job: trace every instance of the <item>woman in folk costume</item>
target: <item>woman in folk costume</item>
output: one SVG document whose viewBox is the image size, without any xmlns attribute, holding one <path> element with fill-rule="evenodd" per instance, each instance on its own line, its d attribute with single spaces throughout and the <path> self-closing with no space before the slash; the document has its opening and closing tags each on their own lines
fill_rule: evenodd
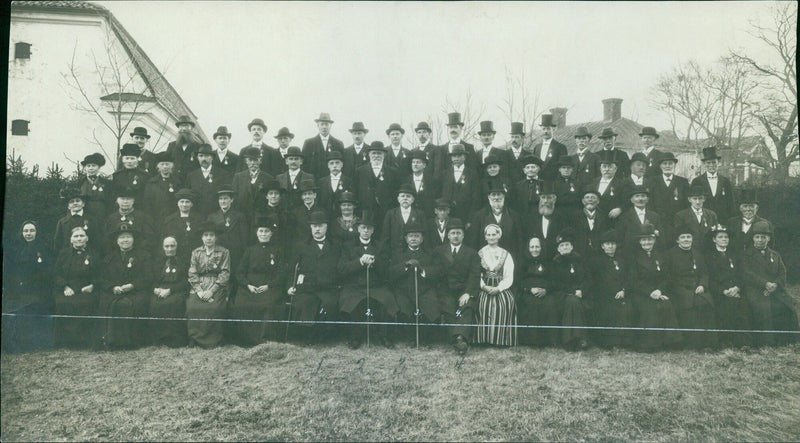
<svg viewBox="0 0 800 443">
<path fill-rule="evenodd" d="M 588 325 L 588 312 L 590 305 L 588 290 L 590 286 L 590 277 L 586 270 L 584 259 L 574 251 L 575 233 L 571 228 L 565 228 L 556 239 L 557 252 L 551 264 L 551 272 L 552 290 L 555 296 L 563 300 L 561 326 L 568 327 L 561 330 L 561 342 L 569 350 L 585 349 L 588 347 L 586 330 L 580 328 Z"/>
<path fill-rule="evenodd" d="M 100 314 L 109 318 L 102 319 L 101 336 L 103 345 L 109 348 L 129 348 L 144 344 L 147 323 L 144 319 L 117 318 L 113 317 L 146 317 L 148 313 L 149 296 L 151 292 L 152 264 L 150 255 L 136 243 L 141 232 L 126 223 L 122 224 L 108 236 L 116 242 L 117 249 L 106 255 L 100 283 Z"/>
<path fill-rule="evenodd" d="M 285 295 L 284 286 L 286 267 L 283 250 L 273 239 L 279 228 L 277 219 L 273 217 L 261 217 L 256 220 L 255 232 L 258 242 L 246 249 L 236 272 L 236 280 L 238 287 L 236 294 L 229 306 L 229 318 L 249 320 L 283 320 Z M 277 327 L 265 322 L 242 322 L 232 324 L 230 328 L 232 342 L 242 345 L 255 345 L 267 340 L 278 340 Z"/>
<path fill-rule="evenodd" d="M 678 324 L 671 296 L 667 291 L 667 281 L 668 277 L 664 264 L 664 260 L 660 252 L 654 249 L 656 241 L 656 231 L 653 225 L 646 223 L 640 229 L 636 236 L 639 246 L 631 255 L 629 279 L 629 286 L 639 319 L 639 326 L 646 328 L 677 328 Z M 667 347 L 674 347 L 681 343 L 681 335 L 679 331 L 655 331 L 649 330 L 642 332 L 638 339 L 637 347 L 645 351 L 653 351 Z"/>
<path fill-rule="evenodd" d="M 97 307 L 98 297 L 100 290 L 99 280 L 102 262 L 96 251 L 87 246 L 89 239 L 86 232 L 81 226 L 72 229 L 70 237 L 70 246 L 60 252 L 56 261 L 53 275 L 54 281 L 54 288 L 55 314 L 70 316 L 95 316 Z M 56 346 L 79 347 L 87 347 L 93 345 L 98 331 L 98 325 L 96 320 L 89 318 L 55 318 L 54 323 L 54 336 Z"/>
<path fill-rule="evenodd" d="M 627 286 L 627 276 L 628 268 L 627 263 L 622 259 L 620 239 L 616 231 L 612 229 L 602 234 L 600 238 L 600 246 L 603 252 L 597 255 L 590 264 L 593 280 L 592 290 L 598 313 L 598 320 L 597 325 L 601 327 L 634 327 L 634 310 L 632 300 L 632 291 Z M 626 347 L 632 345 L 633 338 L 631 331 L 607 329 L 598 331 L 598 337 L 600 344 L 610 347 Z"/>
<path fill-rule="evenodd" d="M 519 323 L 523 325 L 542 326 L 557 326 L 561 324 L 562 300 L 553 294 L 550 276 L 550 260 L 546 260 L 543 254 L 543 243 L 541 237 L 535 236 L 530 238 L 528 245 L 517 268 L 518 272 L 517 279 L 520 283 L 521 292 L 516 297 L 517 302 Z M 536 328 L 521 328 L 519 336 L 520 344 L 540 346 L 556 346 L 558 342 L 558 329 Z"/>
<path fill-rule="evenodd" d="M 200 229 L 203 246 L 195 249 L 191 255 L 188 279 L 190 290 L 186 305 L 186 315 L 189 320 L 188 327 L 189 345 L 210 348 L 217 346 L 221 342 L 223 335 L 223 323 L 212 320 L 225 318 L 227 304 L 229 292 L 230 268 L 230 253 L 226 248 L 216 245 L 219 226 L 211 222 L 206 222 L 201 225 Z"/>
<path fill-rule="evenodd" d="M 715 329 L 714 307 L 711 293 L 708 290 L 708 278 L 704 258 L 693 245 L 694 240 L 693 229 L 687 224 L 679 224 L 674 231 L 677 245 L 664 254 L 664 263 L 668 277 L 666 286 L 676 310 L 676 315 L 681 328 L 690 329 Z M 684 332 L 684 344 L 689 347 L 700 349 L 716 346 L 717 338 L 715 332 L 698 331 L 696 332 Z M 695 240 L 700 242 L 701 238 Z"/>
<path fill-rule="evenodd" d="M 480 286 L 481 290 L 478 301 L 477 326 L 477 336 L 476 343 L 484 343 L 505 346 L 515 346 L 517 341 L 516 333 L 517 317 L 515 300 L 511 289 L 514 279 L 514 262 L 509 252 L 498 245 L 503 233 L 502 229 L 497 224 L 490 224 L 484 228 L 483 233 L 487 244 L 478 251 L 481 262 L 482 272 Z"/>
<path fill-rule="evenodd" d="M 149 311 L 151 317 L 160 318 L 173 318 L 184 319 L 186 310 L 186 299 L 189 293 L 188 274 L 188 260 L 182 259 L 184 254 L 179 253 L 180 246 L 176 237 L 169 235 L 162 238 L 162 252 L 155 260 L 153 290 L 150 298 Z M 150 320 L 150 342 L 155 345 L 166 345 L 172 347 L 184 346 L 187 341 L 185 320 Z"/>
</svg>

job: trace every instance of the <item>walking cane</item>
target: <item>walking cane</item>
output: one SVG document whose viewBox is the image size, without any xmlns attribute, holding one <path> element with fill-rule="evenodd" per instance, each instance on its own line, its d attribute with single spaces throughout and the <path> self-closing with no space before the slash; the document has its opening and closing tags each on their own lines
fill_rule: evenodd
<svg viewBox="0 0 800 443">
<path fill-rule="evenodd" d="M 370 308 L 370 286 L 369 271 L 372 264 L 368 264 L 366 268 L 366 315 L 367 319 L 366 326 L 367 347 L 369 350 L 370 344 L 370 326 L 371 318 L 373 315 Z"/>
<path fill-rule="evenodd" d="M 414 270 L 414 282 L 415 300 L 415 304 L 416 308 L 414 314 L 416 318 L 416 348 L 419 349 L 419 321 L 420 313 L 418 299 L 418 279 L 417 275 L 418 269 L 415 265 Z"/>
<path fill-rule="evenodd" d="M 294 292 L 290 296 L 288 315 L 286 326 L 284 342 L 288 342 L 289 331 L 289 327 L 291 320 L 292 308 L 293 304 L 293 300 Z M 295 288 L 295 293 L 297 289 L 297 282 L 299 266 L 299 260 L 295 267 L 293 280 L 292 281 Z"/>
</svg>

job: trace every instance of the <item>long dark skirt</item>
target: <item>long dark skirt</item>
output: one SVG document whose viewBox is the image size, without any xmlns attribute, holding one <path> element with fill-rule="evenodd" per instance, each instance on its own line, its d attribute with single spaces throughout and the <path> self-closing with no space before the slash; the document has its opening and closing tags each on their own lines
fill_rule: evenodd
<svg viewBox="0 0 800 443">
<path fill-rule="evenodd" d="M 603 327 L 630 327 L 634 326 L 634 310 L 633 305 L 627 298 L 615 299 L 612 297 L 607 297 L 601 302 L 599 307 L 598 326 Z M 626 330 L 603 329 L 598 330 L 597 337 L 602 345 L 611 347 L 616 346 L 626 347 L 632 345 L 633 337 L 632 331 Z"/>
<path fill-rule="evenodd" d="M 561 325 L 567 327 L 578 327 L 587 326 L 586 303 L 584 299 L 571 294 L 563 296 L 563 308 L 561 321 Z M 586 330 L 578 328 L 565 328 L 561 330 L 561 342 L 565 345 L 572 345 L 581 340 L 585 339 L 587 335 Z"/>
<path fill-rule="evenodd" d="M 99 333 L 101 322 L 92 318 L 54 318 L 54 324 L 53 335 L 56 346 L 85 348 L 94 345 Z M 55 315 L 61 315 L 94 317 L 97 313 L 98 296 L 94 293 L 87 294 L 79 293 L 69 297 L 63 295 L 63 291 L 56 291 L 55 298 Z"/>
<path fill-rule="evenodd" d="M 185 346 L 187 342 L 187 324 L 186 320 L 150 320 L 149 328 L 151 343 L 154 345 L 166 345 L 170 347 L 176 347 Z M 176 293 L 163 298 L 153 295 L 150 298 L 149 308 L 151 317 L 156 318 L 175 318 L 184 319 L 186 311 L 186 293 Z"/>
<path fill-rule="evenodd" d="M 677 328 L 678 324 L 674 308 L 671 300 L 655 300 L 647 296 L 638 296 L 635 304 L 639 319 L 639 326 L 647 328 Z M 682 341 L 682 334 L 678 331 L 667 331 L 651 330 L 649 331 L 641 331 L 638 335 L 636 342 L 638 348 L 644 351 L 652 351 L 665 348 L 675 347 Z"/>
<path fill-rule="evenodd" d="M 11 353 L 51 348 L 53 344 L 53 318 L 48 315 L 52 313 L 52 309 L 48 304 L 45 297 L 30 297 L 13 299 L 4 296 L 3 307 L 3 313 L 14 314 L 8 316 L 4 315 L 2 319 L 2 352 Z"/>
<path fill-rule="evenodd" d="M 716 329 L 716 322 L 714 316 L 714 306 L 707 298 L 692 294 L 688 296 L 693 298 L 693 302 L 691 307 L 683 309 L 676 309 L 676 315 L 680 327 L 686 329 Z M 683 342 L 685 346 L 689 348 L 699 349 L 717 346 L 717 337 L 716 332 L 704 331 L 687 331 L 683 333 Z"/>
<path fill-rule="evenodd" d="M 285 309 L 283 292 L 270 288 L 265 293 L 257 294 L 251 293 L 246 286 L 239 286 L 235 297 L 228 307 L 228 315 L 229 319 L 253 320 L 258 321 L 240 322 L 234 322 L 229 325 L 230 337 L 233 343 L 249 346 L 258 344 L 268 340 L 275 340 L 278 328 L 274 325 L 263 320 L 283 320 Z"/>
<path fill-rule="evenodd" d="M 212 348 L 219 345 L 223 338 L 223 322 L 213 320 L 226 318 L 227 300 L 227 291 L 219 291 L 211 298 L 211 302 L 202 300 L 196 295 L 192 293 L 186 301 L 186 316 L 188 320 L 187 325 L 188 336 L 190 345 L 196 345 L 205 348 Z"/>
<path fill-rule="evenodd" d="M 149 304 L 148 295 L 143 291 L 135 290 L 124 294 L 102 293 L 99 302 L 99 314 L 111 318 L 101 319 L 101 338 L 105 345 L 112 348 L 120 348 L 140 346 L 146 342 L 146 328 L 148 321 L 144 319 L 137 319 L 115 318 L 113 317 L 147 317 Z"/>
<path fill-rule="evenodd" d="M 750 308 L 744 296 L 736 297 L 729 297 L 722 294 L 716 294 L 714 301 L 716 312 L 715 317 L 719 328 L 729 330 L 747 331 L 751 328 L 750 313 Z M 733 346 L 735 347 L 748 346 L 752 344 L 752 335 L 748 332 L 723 332 L 719 334 L 720 345 L 725 346 Z"/>
<path fill-rule="evenodd" d="M 794 334 L 771 333 L 765 333 L 757 331 L 798 331 L 798 320 L 796 314 L 791 306 L 791 302 L 785 294 L 775 293 L 766 297 L 760 293 L 746 295 L 752 314 L 752 324 L 754 331 L 754 344 L 759 346 L 789 343 L 797 339 Z"/>
<path fill-rule="evenodd" d="M 552 294 L 547 294 L 542 297 L 536 297 L 530 294 L 523 294 L 518 305 L 519 313 L 519 321 L 521 325 L 546 326 L 560 326 L 562 318 L 563 297 L 558 297 Z M 558 343 L 559 333 L 559 329 L 555 328 L 551 329 L 543 328 L 521 328 L 519 338 L 521 344 L 536 346 L 556 346 Z"/>
</svg>

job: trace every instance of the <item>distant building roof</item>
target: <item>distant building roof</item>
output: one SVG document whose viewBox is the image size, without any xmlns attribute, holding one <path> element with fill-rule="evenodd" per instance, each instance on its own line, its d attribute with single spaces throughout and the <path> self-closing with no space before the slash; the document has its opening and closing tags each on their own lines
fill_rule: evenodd
<svg viewBox="0 0 800 443">
<path fill-rule="evenodd" d="M 12 1 L 12 9 L 26 9 L 40 11 L 49 11 L 63 13 L 92 13 L 104 16 L 107 20 L 111 28 L 125 49 L 151 93 L 166 110 L 176 119 L 183 115 L 189 115 L 196 121 L 197 117 L 180 96 L 121 23 L 104 7 L 90 2 L 61 0 L 62 1 Z M 198 123 L 195 130 L 205 142 L 209 141 Z"/>
</svg>

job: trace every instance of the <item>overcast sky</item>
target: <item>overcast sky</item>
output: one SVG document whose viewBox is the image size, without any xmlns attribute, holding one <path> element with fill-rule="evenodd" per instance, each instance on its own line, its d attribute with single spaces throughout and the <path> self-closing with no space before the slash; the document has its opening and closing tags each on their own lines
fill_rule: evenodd
<svg viewBox="0 0 800 443">
<path fill-rule="evenodd" d="M 587 3 L 461 2 L 432 3 L 366 2 L 97 2 L 108 8 L 123 24 L 185 100 L 209 136 L 218 125 L 227 125 L 233 134 L 232 146 L 247 144 L 246 123 L 256 116 L 266 120 L 270 139 L 282 125 L 296 133 L 295 145 L 316 133 L 313 120 L 322 112 L 330 112 L 335 122 L 331 133 L 350 144 L 348 129 L 353 121 L 363 121 L 371 130 L 367 140 L 385 139 L 384 130 L 394 121 L 408 128 L 431 115 L 443 115 L 446 96 L 458 103 L 470 89 L 475 103 L 486 105 L 485 119 L 494 120 L 499 142 L 505 140 L 510 122 L 498 108 L 506 97 L 506 66 L 518 75 L 524 73 L 529 90 L 540 94 L 540 111 L 559 106 L 568 108 L 567 123 L 602 120 L 602 98 L 623 97 L 622 114 L 643 124 L 667 130 L 668 120 L 649 105 L 650 90 L 661 74 L 690 59 L 711 63 L 732 48 L 756 49 L 755 40 L 746 33 L 749 19 L 768 19 L 768 2 L 717 2 Z"/>
</svg>

